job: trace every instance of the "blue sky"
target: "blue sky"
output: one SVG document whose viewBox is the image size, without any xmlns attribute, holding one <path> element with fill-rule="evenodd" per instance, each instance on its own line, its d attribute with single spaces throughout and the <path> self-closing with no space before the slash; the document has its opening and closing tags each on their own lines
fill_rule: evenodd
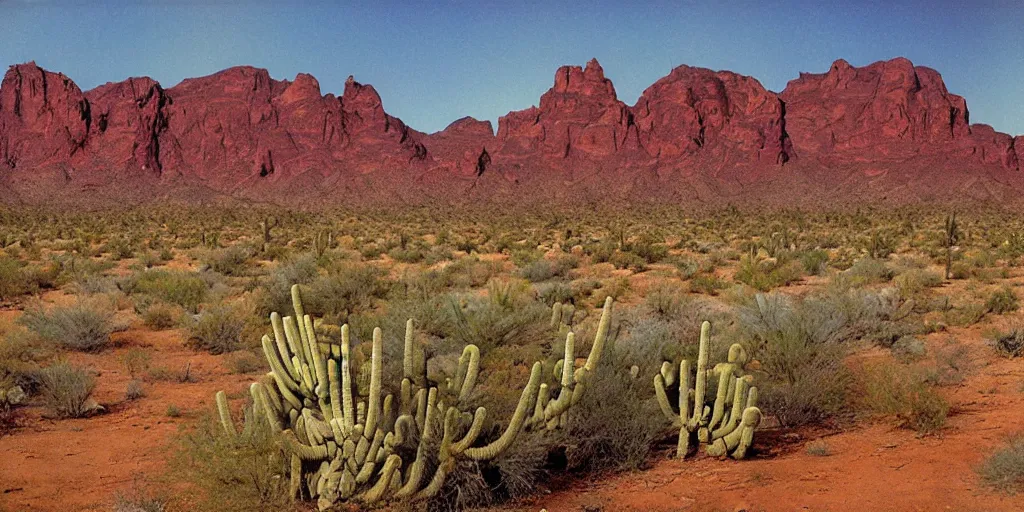
<svg viewBox="0 0 1024 512">
<path fill-rule="evenodd" d="M 347 75 L 378 88 L 386 110 L 420 131 L 435 132 L 465 114 L 494 121 L 503 114 L 532 106 L 551 85 L 556 67 L 598 58 L 622 100 L 631 105 L 645 88 L 680 64 L 730 70 L 756 77 L 769 89 L 779 91 L 802 71 L 823 73 L 834 59 L 844 58 L 856 66 L 901 55 L 941 72 L 950 91 L 967 97 L 972 122 L 983 122 L 1015 135 L 1024 132 L 1024 1 L 757 2 L 584 2 L 534 1 L 420 2 L 232 1 L 168 0 L 116 1 L 0 0 L 0 65 L 34 60 L 47 69 L 66 73 L 84 89 L 133 76 L 149 75 L 168 88 L 184 78 L 205 75 L 233 65 L 247 64 L 267 68 L 275 79 L 292 78 L 301 71 L 317 76 L 323 92 L 341 93 Z"/>
</svg>

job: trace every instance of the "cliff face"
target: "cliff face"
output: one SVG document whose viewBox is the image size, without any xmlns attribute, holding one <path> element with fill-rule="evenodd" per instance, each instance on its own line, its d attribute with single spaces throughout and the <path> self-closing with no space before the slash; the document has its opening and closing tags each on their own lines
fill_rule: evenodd
<svg viewBox="0 0 1024 512">
<path fill-rule="evenodd" d="M 293 81 L 272 79 L 265 69 L 234 67 L 206 77 L 188 79 L 168 90 L 147 76 L 107 84 L 83 93 L 69 78 L 29 63 L 10 67 L 0 86 L 0 182 L 5 189 L 31 192 L 58 186 L 69 198 L 99 184 L 117 182 L 123 189 L 155 197 L 175 188 L 202 187 L 215 193 L 270 199 L 297 186 L 328 202 L 356 193 L 371 200 L 399 192 L 444 200 L 469 191 L 481 195 L 490 190 L 542 195 L 556 187 L 596 197 L 627 189 L 630 194 L 681 200 L 741 194 L 750 199 L 777 190 L 799 191 L 808 198 L 819 199 L 838 194 L 887 199 L 886 191 L 899 190 L 904 198 L 962 196 L 1000 198 L 1024 188 L 1020 175 L 1024 154 L 1024 137 L 998 133 L 987 125 L 970 124 L 966 100 L 948 92 L 938 72 L 900 58 L 856 68 L 839 59 L 823 74 L 802 74 L 778 94 L 765 89 L 754 77 L 681 65 L 646 89 L 633 107 L 622 102 L 597 60 L 556 70 L 553 87 L 541 96 L 538 105 L 500 117 L 496 135 L 490 122 L 463 117 L 438 133 L 422 134 L 386 112 L 375 88 L 347 79 L 342 96 L 323 95 L 315 77 L 300 73 Z"/>
<path fill-rule="evenodd" d="M 966 100 L 948 92 L 939 74 L 930 68 L 915 66 L 907 59 L 899 58 L 857 68 L 842 60 L 836 61 L 825 74 L 804 74 L 789 83 L 780 96 L 786 104 L 787 125 L 797 154 L 826 160 L 840 158 L 867 162 L 924 155 L 942 155 L 948 158 L 963 158 L 1016 171 L 1020 165 L 1013 138 L 996 132 L 986 125 L 970 125 Z"/>
</svg>

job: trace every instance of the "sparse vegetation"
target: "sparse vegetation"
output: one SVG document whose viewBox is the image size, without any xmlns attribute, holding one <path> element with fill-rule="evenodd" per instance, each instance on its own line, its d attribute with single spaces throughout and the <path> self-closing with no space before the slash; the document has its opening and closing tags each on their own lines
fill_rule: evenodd
<svg viewBox="0 0 1024 512">
<path fill-rule="evenodd" d="M 20 320 L 23 325 L 42 339 L 66 349 L 90 352 L 100 350 L 106 347 L 110 341 L 111 334 L 117 330 L 113 320 L 113 313 L 97 303 L 80 303 L 70 306 L 60 306 L 45 310 L 39 306 L 29 309 Z"/>
</svg>

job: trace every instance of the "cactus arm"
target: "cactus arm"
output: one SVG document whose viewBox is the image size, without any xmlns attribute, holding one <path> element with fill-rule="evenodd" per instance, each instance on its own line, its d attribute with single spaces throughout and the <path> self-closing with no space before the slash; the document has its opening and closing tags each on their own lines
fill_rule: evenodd
<svg viewBox="0 0 1024 512">
<path fill-rule="evenodd" d="M 462 439 L 453 443 L 450 448 L 451 455 L 460 455 L 474 443 L 482 431 L 486 419 L 487 413 L 485 407 L 480 407 L 474 412 L 472 422 L 468 431 Z"/>
<path fill-rule="evenodd" d="M 291 430 L 284 430 L 282 436 L 286 449 L 291 453 L 298 456 L 302 461 L 317 461 L 326 459 L 328 456 L 328 451 L 326 445 L 320 445 L 312 446 L 301 443 L 297 437 L 295 432 Z"/>
<path fill-rule="evenodd" d="M 729 398 L 729 387 L 734 378 L 732 365 L 728 365 L 727 367 L 723 367 L 719 375 L 719 381 L 712 416 L 708 426 L 710 428 L 716 427 L 722 419 L 725 411 L 725 405 Z"/>
<path fill-rule="evenodd" d="M 592 372 L 598 365 L 603 354 L 604 346 L 608 336 L 610 325 L 612 310 L 613 300 L 610 296 L 606 298 L 593 346 L 586 362 L 585 367 L 588 372 Z"/>
<path fill-rule="evenodd" d="M 301 320 L 305 315 L 304 309 L 301 298 L 301 292 L 298 284 L 293 284 L 290 290 L 295 316 L 295 318 L 299 319 L 299 325 L 298 327 L 301 341 L 307 341 L 307 334 L 304 330 L 304 326 Z"/>
<path fill-rule="evenodd" d="M 316 390 L 318 395 L 326 395 L 325 389 L 328 384 L 328 379 L 326 371 L 325 358 L 323 353 L 320 349 L 316 336 L 311 317 L 307 314 L 303 319 L 308 336 L 309 346 L 313 354 L 313 365 L 318 383 L 320 387 Z"/>
<path fill-rule="evenodd" d="M 386 459 L 376 484 L 360 496 L 360 500 L 370 505 L 381 500 L 389 489 L 394 474 L 398 470 L 402 463 L 401 457 L 396 454 L 392 454 Z"/>
<path fill-rule="evenodd" d="M 275 378 L 280 380 L 284 386 L 295 392 L 300 392 L 299 386 L 292 377 L 291 371 L 286 368 L 279 356 L 276 349 L 272 344 L 269 336 L 264 335 L 262 339 L 262 348 L 266 359 L 275 375 Z"/>
<path fill-rule="evenodd" d="M 342 333 L 342 341 L 341 386 L 343 413 L 343 423 L 348 428 L 354 427 L 355 423 L 355 417 L 352 392 L 352 388 L 350 352 L 350 336 L 348 324 L 344 324 L 341 329 Z"/>
<path fill-rule="evenodd" d="M 380 411 L 381 401 L 382 373 L 383 357 L 382 353 L 383 349 L 381 328 L 374 328 L 373 335 L 372 355 L 371 362 L 372 365 L 368 407 L 366 415 L 366 421 L 365 432 L 372 432 L 376 430 Z"/>
<path fill-rule="evenodd" d="M 663 414 L 672 425 L 677 428 L 681 426 L 681 423 L 678 415 L 673 411 L 666 392 L 663 376 L 660 373 L 655 375 L 653 380 L 658 404 Z"/>
<path fill-rule="evenodd" d="M 466 363 L 467 367 L 464 373 L 465 377 L 462 383 L 461 389 L 458 396 L 459 400 L 465 400 L 471 394 L 477 380 L 479 374 L 480 352 L 476 345 L 471 344 L 465 347 L 462 358 L 467 359 Z"/>
<path fill-rule="evenodd" d="M 709 344 L 709 339 L 711 324 L 705 320 L 701 326 L 697 367 L 694 401 L 695 407 L 690 422 L 693 427 L 702 423 L 702 416 L 705 400 Z M 691 431 L 696 428 L 689 428 Z"/>
<path fill-rule="evenodd" d="M 743 413 L 743 420 L 741 424 L 742 427 L 739 436 L 739 441 L 732 453 L 732 459 L 741 459 L 746 457 L 746 453 L 754 443 L 754 431 L 761 423 L 761 410 L 757 408 L 747 408 Z"/>
<path fill-rule="evenodd" d="M 679 377 L 679 395 L 678 399 L 679 419 L 681 423 L 685 423 L 691 414 L 690 405 L 690 394 L 692 390 L 690 360 L 683 360 L 680 362 Z"/>
<path fill-rule="evenodd" d="M 538 362 L 533 365 L 529 381 L 524 388 L 514 414 L 503 434 L 491 444 L 482 447 L 466 449 L 463 453 L 468 458 L 474 460 L 492 460 L 506 450 L 516 438 L 521 430 L 533 401 L 537 395 L 541 376 L 542 365 Z"/>
<path fill-rule="evenodd" d="M 299 359 L 299 364 L 297 368 L 302 376 L 302 382 L 305 387 L 303 391 L 308 395 L 313 395 L 316 385 L 313 374 L 308 370 L 311 363 L 308 348 L 300 336 L 295 318 L 288 316 L 283 319 L 286 336 L 289 340 L 289 344 L 298 347 L 296 355 Z"/>
<path fill-rule="evenodd" d="M 544 420 L 544 411 L 550 399 L 550 394 L 548 385 L 546 383 L 542 383 L 539 388 L 538 398 L 535 404 L 534 413 L 529 423 L 530 427 L 541 424 Z"/>
<path fill-rule="evenodd" d="M 284 367 L 293 380 L 298 380 L 300 377 L 292 363 L 288 343 L 285 338 L 282 320 L 280 314 L 276 312 L 272 312 L 270 316 L 273 333 L 277 351 Z"/>
<path fill-rule="evenodd" d="M 216 393 L 215 398 L 220 420 L 223 428 L 225 432 L 229 437 L 233 438 L 237 437 L 238 433 L 231 416 L 230 409 L 225 392 L 222 390 Z"/>
<path fill-rule="evenodd" d="M 412 380 L 414 376 L 414 338 L 413 321 L 411 318 L 406 321 L 406 329 L 404 341 L 403 366 L 403 377 Z"/>
<path fill-rule="evenodd" d="M 301 498 L 301 481 L 302 461 L 299 456 L 293 453 L 290 458 L 290 477 L 289 494 L 292 500 L 297 500 Z"/>
<path fill-rule="evenodd" d="M 735 386 L 732 407 L 728 420 L 712 432 L 711 439 L 714 440 L 726 435 L 734 430 L 741 419 L 746 401 L 747 383 L 745 379 L 737 378 L 734 385 Z"/>
</svg>

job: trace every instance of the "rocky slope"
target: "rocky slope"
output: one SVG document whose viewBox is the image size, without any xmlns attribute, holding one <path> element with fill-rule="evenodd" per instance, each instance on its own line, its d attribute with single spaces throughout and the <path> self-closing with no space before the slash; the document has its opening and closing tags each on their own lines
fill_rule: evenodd
<svg viewBox="0 0 1024 512">
<path fill-rule="evenodd" d="M 987 125 L 971 124 L 965 99 L 948 92 L 938 72 L 900 58 L 856 68 L 839 59 L 824 74 L 802 74 L 779 93 L 766 90 L 754 77 L 681 65 L 645 90 L 634 106 L 621 101 L 597 60 L 557 69 L 553 86 L 536 105 L 501 117 L 495 134 L 491 123 L 464 117 L 438 133 L 422 134 L 387 113 L 374 87 L 348 79 L 341 97 L 322 93 L 315 77 L 301 73 L 293 81 L 272 79 L 265 69 L 235 67 L 165 89 L 149 77 L 133 78 L 83 92 L 70 78 L 30 63 L 11 66 L 0 85 L 0 193 L 6 201 L 46 202 L 96 197 L 97 201 L 170 198 L 192 201 L 227 197 L 310 204 L 475 199 L 615 199 L 696 202 L 755 201 L 787 205 L 877 200 L 889 202 L 953 199 L 1014 201 L 1024 189 L 1024 139 L 997 132 Z"/>
</svg>

